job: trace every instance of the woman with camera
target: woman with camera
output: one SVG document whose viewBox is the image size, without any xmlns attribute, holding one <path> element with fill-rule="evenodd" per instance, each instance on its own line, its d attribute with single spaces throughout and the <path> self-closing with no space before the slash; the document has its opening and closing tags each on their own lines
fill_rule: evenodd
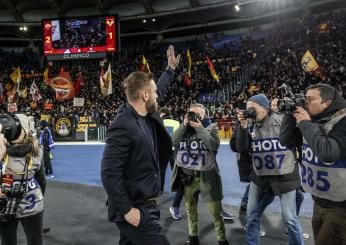
<svg viewBox="0 0 346 245">
<path fill-rule="evenodd" d="M 27 240 L 27 245 L 42 245 L 43 198 L 41 186 L 44 190 L 44 186 L 36 176 L 41 169 L 41 165 L 42 151 L 37 140 L 32 134 L 31 130 L 33 125 L 27 116 L 20 114 L 6 114 L 0 116 L 0 157 L 1 161 L 0 168 L 0 233 L 2 245 L 17 245 L 17 232 L 18 222 L 20 221 L 23 227 Z"/>
</svg>

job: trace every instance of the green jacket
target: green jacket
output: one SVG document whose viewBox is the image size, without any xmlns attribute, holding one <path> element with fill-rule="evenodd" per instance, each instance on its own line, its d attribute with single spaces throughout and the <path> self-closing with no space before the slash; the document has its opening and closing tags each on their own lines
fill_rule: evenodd
<svg viewBox="0 0 346 245">
<path fill-rule="evenodd" d="M 215 162 L 215 168 L 209 171 L 197 171 L 186 169 L 184 169 L 184 173 L 190 175 L 200 175 L 200 190 L 203 200 L 207 202 L 219 201 L 223 199 L 222 185 L 221 178 L 217 164 Z M 220 140 L 218 137 L 218 130 L 216 125 L 211 125 L 206 128 L 202 126 L 196 129 L 197 138 L 203 141 L 204 144 L 208 150 L 217 153 L 220 144 Z M 181 183 L 179 177 L 182 171 L 182 167 L 181 169 L 175 162 L 171 179 L 171 191 L 177 191 L 180 187 Z M 178 146 L 183 137 L 187 129 L 182 123 L 179 128 L 173 133 L 172 138 L 173 145 L 177 151 Z"/>
</svg>

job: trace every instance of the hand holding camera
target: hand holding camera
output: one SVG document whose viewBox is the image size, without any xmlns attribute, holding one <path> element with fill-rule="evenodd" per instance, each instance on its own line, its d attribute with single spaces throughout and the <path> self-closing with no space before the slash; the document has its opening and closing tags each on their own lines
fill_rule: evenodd
<svg viewBox="0 0 346 245">
<path fill-rule="evenodd" d="M 256 110 L 253 108 L 249 108 L 249 109 L 241 111 L 241 110 L 237 112 L 237 116 L 242 128 L 247 128 L 248 126 L 248 119 L 256 119 L 257 113 L 256 115 Z"/>
<path fill-rule="evenodd" d="M 309 122 L 311 119 L 311 118 L 308 112 L 303 108 L 299 106 L 297 107 L 296 108 L 293 114 L 293 115 L 296 119 L 298 124 L 299 123 L 302 121 L 308 120 Z"/>
<path fill-rule="evenodd" d="M 196 128 L 202 126 L 202 124 L 200 120 L 200 116 L 194 112 L 193 111 L 189 111 L 185 117 L 184 120 L 184 125 L 187 126 L 191 126 L 189 127 Z"/>
</svg>

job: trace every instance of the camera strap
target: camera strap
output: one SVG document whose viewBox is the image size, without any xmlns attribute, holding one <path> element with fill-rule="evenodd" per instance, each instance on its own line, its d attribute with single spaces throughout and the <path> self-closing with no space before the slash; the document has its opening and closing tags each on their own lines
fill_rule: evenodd
<svg viewBox="0 0 346 245">
<path fill-rule="evenodd" d="M 20 193 L 15 198 L 13 197 L 7 197 L 7 201 L 9 202 L 7 205 L 6 210 L 5 215 L 15 215 L 15 211 L 16 212 L 21 199 L 27 190 L 27 188 L 26 184 L 28 183 L 29 169 L 32 165 L 32 159 L 31 154 L 27 154 L 26 158 L 25 156 L 24 172 L 20 173 L 14 172 L 19 175 L 21 175 L 21 179 L 20 182 L 19 187 L 11 186 L 11 192 L 13 192 L 14 188 L 18 188 Z M 5 162 L 2 164 L 2 168 L 0 172 L 0 188 L 2 188 L 3 180 L 3 176 L 4 172 L 3 171 L 6 171 L 6 168 L 3 170 L 4 166 L 6 166 L 9 160 L 8 159 L 8 155 L 6 154 L 2 162 Z M 13 207 L 11 208 L 7 208 L 8 207 Z M 11 171 L 13 171 L 12 168 Z"/>
<path fill-rule="evenodd" d="M 12 169 L 8 168 L 16 174 L 19 175 L 23 175 L 27 174 L 28 176 L 28 172 L 31 168 L 33 164 L 32 156 L 29 154 L 27 154 L 25 158 L 25 161 L 24 172 L 17 172 Z M 9 160 L 9 156 L 10 155 L 6 154 L 5 155 L 2 162 L 3 162 L 2 168 L 6 171 Z"/>
</svg>

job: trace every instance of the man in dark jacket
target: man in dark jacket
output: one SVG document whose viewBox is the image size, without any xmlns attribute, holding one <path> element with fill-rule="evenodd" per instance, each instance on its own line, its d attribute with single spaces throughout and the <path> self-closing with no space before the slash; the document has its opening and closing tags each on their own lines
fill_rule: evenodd
<svg viewBox="0 0 346 245">
<path fill-rule="evenodd" d="M 167 68 L 162 74 L 157 84 L 154 82 L 152 73 L 133 72 L 123 82 L 127 99 L 127 103 L 120 108 L 116 118 L 106 132 L 106 143 L 103 155 L 101 170 L 101 179 L 108 196 L 108 217 L 111 222 L 115 222 L 120 231 L 120 239 L 119 244 L 162 245 L 169 244 L 159 223 L 160 212 L 157 207 L 156 200 L 160 191 L 160 164 L 166 164 L 171 156 L 172 146 L 171 140 L 157 112 L 157 98 L 163 98 L 166 90 L 171 83 L 174 71 L 179 62 L 179 56 L 175 58 L 173 45 L 167 50 L 168 64 Z"/>
<path fill-rule="evenodd" d="M 270 112 L 269 106 L 269 102 L 266 96 L 261 93 L 250 98 L 247 103 L 247 114 L 242 111 L 238 112 L 238 118 L 240 125 L 236 131 L 236 147 L 240 153 L 249 152 L 251 153 L 253 163 L 247 211 L 247 224 L 246 236 L 247 244 L 252 245 L 259 244 L 260 230 L 260 219 L 262 214 L 265 209 L 273 200 L 275 196 L 279 196 L 281 202 L 283 218 L 288 229 L 288 240 L 289 244 L 303 244 L 302 230 L 296 210 L 296 191 L 300 186 L 300 181 L 297 163 L 295 157 L 294 150 L 290 148 L 284 147 L 279 144 L 279 132 L 282 119 L 282 115 Z"/>
<path fill-rule="evenodd" d="M 39 124 L 41 132 L 39 139 L 39 141 L 43 148 L 43 157 L 44 167 L 45 173 L 48 178 L 54 178 L 52 165 L 51 162 L 51 151 L 54 147 L 54 143 L 51 131 L 50 131 L 48 122 L 46 120 L 42 120 Z"/>
<path fill-rule="evenodd" d="M 307 192 L 311 193 L 314 200 L 314 208 L 312 221 L 315 243 L 317 245 L 327 244 L 340 245 L 346 243 L 346 148 L 346 102 L 333 87 L 325 84 L 316 84 L 307 88 L 306 92 L 305 109 L 301 107 L 297 106 L 293 114 L 285 116 L 281 127 L 280 138 L 281 145 L 294 146 L 302 146 L 302 156 L 301 173 L 303 189 Z"/>
<path fill-rule="evenodd" d="M 230 146 L 233 152 L 237 153 L 236 154 L 240 180 L 242 182 L 250 183 L 251 181 L 250 177 L 252 172 L 252 158 L 250 153 L 248 152 L 239 153 L 236 147 L 236 136 L 235 132 L 238 127 L 240 127 L 239 121 L 238 123 L 237 121 L 235 128 L 235 129 L 230 140 Z M 246 212 L 248 200 L 248 196 L 249 188 L 250 184 L 248 184 L 242 198 L 240 209 L 240 212 Z"/>
</svg>

